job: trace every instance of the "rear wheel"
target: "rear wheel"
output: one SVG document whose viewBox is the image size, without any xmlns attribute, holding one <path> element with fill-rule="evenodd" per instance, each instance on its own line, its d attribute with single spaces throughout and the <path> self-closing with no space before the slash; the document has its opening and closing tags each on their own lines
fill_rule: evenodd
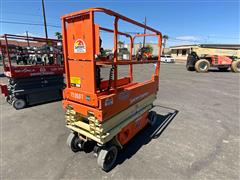
<svg viewBox="0 0 240 180">
<path fill-rule="evenodd" d="M 77 152 L 81 150 L 82 150 L 81 145 L 81 141 L 79 137 L 75 134 L 74 133 L 70 133 L 67 139 L 67 144 L 69 147 L 73 152 Z"/>
<path fill-rule="evenodd" d="M 26 101 L 23 99 L 19 99 L 15 98 L 12 102 L 13 107 L 18 110 L 21 109 L 23 109 L 26 105 Z"/>
<path fill-rule="evenodd" d="M 205 59 L 201 59 L 197 61 L 195 65 L 195 67 L 196 71 L 201 73 L 206 72 L 208 72 L 210 65 L 209 61 L 208 61 Z"/>
<path fill-rule="evenodd" d="M 88 141 L 90 140 L 86 141 L 82 141 L 81 146 L 81 148 L 84 152 L 89 153 L 92 151 L 93 151 L 94 148 L 96 144 L 94 141 Z"/>
<path fill-rule="evenodd" d="M 233 61 L 231 65 L 231 70 L 234 72 L 239 73 L 240 71 L 240 60 L 235 60 L 237 61 Z"/>
<path fill-rule="evenodd" d="M 112 145 L 108 147 L 103 147 L 105 148 L 101 149 L 98 155 L 97 162 L 100 167 L 105 171 L 107 172 L 111 170 L 113 167 L 116 161 L 118 152 L 118 148 L 114 145 Z"/>
<path fill-rule="evenodd" d="M 152 126 L 154 126 L 156 124 L 157 120 L 157 113 L 154 111 L 150 111 L 148 115 L 148 123 Z"/>
</svg>

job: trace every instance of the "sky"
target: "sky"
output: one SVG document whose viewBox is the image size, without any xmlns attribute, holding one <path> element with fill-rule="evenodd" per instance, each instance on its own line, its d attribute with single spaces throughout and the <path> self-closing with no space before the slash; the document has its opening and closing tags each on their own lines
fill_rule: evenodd
<svg viewBox="0 0 240 180">
<path fill-rule="evenodd" d="M 240 29 L 240 4 L 239 0 L 154 0 L 71 0 L 45 0 L 45 5 L 48 28 L 48 33 L 50 37 L 54 37 L 54 33 L 58 31 L 61 32 L 61 26 L 60 17 L 65 14 L 92 7 L 102 7 L 110 9 L 137 21 L 143 22 L 146 15 L 148 25 L 156 29 L 169 36 L 169 40 L 167 42 L 167 46 L 186 44 L 209 43 L 223 43 L 240 44 L 240 37 L 239 33 Z M 0 0 L 0 34 L 8 33 L 9 34 L 24 34 L 27 30 L 30 35 L 43 37 L 44 35 L 41 0 Z M 125 23 L 120 23 L 121 31 L 128 32 L 142 32 L 143 30 Z M 112 27 L 113 19 L 102 16 L 97 17 L 97 22 L 106 27 Z M 111 35 L 107 34 L 102 34 L 106 40 L 104 45 L 109 47 L 113 40 Z M 156 42 L 152 39 L 146 39 L 150 42 Z M 125 39 L 120 37 L 123 42 Z"/>
</svg>

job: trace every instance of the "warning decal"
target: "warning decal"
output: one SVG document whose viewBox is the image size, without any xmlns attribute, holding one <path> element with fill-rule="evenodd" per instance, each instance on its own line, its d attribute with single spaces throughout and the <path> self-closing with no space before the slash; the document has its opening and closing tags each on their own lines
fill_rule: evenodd
<svg viewBox="0 0 240 180">
<path fill-rule="evenodd" d="M 81 81 L 80 77 L 70 77 L 70 82 L 73 87 L 81 87 Z"/>
<path fill-rule="evenodd" d="M 85 53 L 86 51 L 86 47 L 85 42 L 81 39 L 77 39 L 74 44 L 74 53 Z"/>
</svg>

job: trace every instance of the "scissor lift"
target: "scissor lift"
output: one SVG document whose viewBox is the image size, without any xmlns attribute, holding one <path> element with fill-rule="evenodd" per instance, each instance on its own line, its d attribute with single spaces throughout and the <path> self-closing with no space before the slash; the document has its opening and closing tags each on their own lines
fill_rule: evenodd
<svg viewBox="0 0 240 180">
<path fill-rule="evenodd" d="M 0 84 L 1 90 L 7 101 L 16 109 L 22 109 L 28 105 L 32 105 L 46 102 L 56 100 L 62 100 L 62 90 L 65 86 L 63 76 L 64 70 L 64 66 L 62 61 L 63 57 L 62 52 L 62 44 L 60 40 L 14 35 L 6 34 L 1 37 L 3 43 L 0 42 L 0 49 L 2 57 L 3 66 L 3 70 L 5 75 L 8 79 L 8 84 Z"/>
<path fill-rule="evenodd" d="M 119 150 L 142 129 L 149 123 L 152 125 L 156 122 L 157 118 L 156 112 L 150 111 L 153 107 L 153 102 L 156 98 L 156 94 L 159 86 L 159 77 L 162 36 L 160 32 L 150 27 L 130 19 L 124 16 L 110 10 L 102 8 L 93 8 L 84 10 L 66 15 L 62 17 L 62 26 L 64 58 L 66 75 L 66 87 L 63 94 L 63 106 L 66 110 L 66 126 L 72 131 L 67 139 L 67 143 L 73 152 L 82 151 L 89 152 L 94 151 L 99 165 L 104 171 L 108 171 L 113 168 Z M 158 60 L 141 60 L 133 59 L 133 48 L 135 37 L 156 36 L 158 39 L 158 45 L 159 49 L 158 56 Z M 100 31 L 105 31 L 113 33 L 114 39 L 114 59 L 108 59 L 100 55 Z M 134 82 L 133 77 L 133 65 L 138 64 L 145 64 L 148 63 L 155 63 L 156 67 L 155 71 L 150 80 L 142 82 Z M 131 44 L 130 51 L 130 55 L 128 60 L 118 60 L 118 35 L 123 35 L 130 39 Z M 146 28 L 146 30 L 152 32 L 151 34 L 137 34 L 133 36 L 123 32 L 118 31 L 118 21 L 124 21 L 142 28 Z M 95 24 L 95 13 L 102 13 L 114 17 L 114 25 L 113 29 L 102 27 L 99 24 Z M 129 73 L 128 77 L 118 78 L 119 65 L 129 65 Z M 110 66 L 109 79 L 102 81 L 101 74 L 101 68 L 104 66 Z"/>
</svg>

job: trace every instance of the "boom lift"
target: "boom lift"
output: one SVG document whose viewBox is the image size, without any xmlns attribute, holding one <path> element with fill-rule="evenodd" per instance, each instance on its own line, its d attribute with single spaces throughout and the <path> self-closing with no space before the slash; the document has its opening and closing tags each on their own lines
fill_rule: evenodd
<svg viewBox="0 0 240 180">
<path fill-rule="evenodd" d="M 98 164 L 104 171 L 108 171 L 112 169 L 117 157 L 118 151 L 138 133 L 142 129 L 148 124 L 154 125 L 157 119 L 157 115 L 155 111 L 150 111 L 153 107 L 153 102 L 156 98 L 156 94 L 159 87 L 159 81 L 160 61 L 162 41 L 162 35 L 159 31 L 117 13 L 107 9 L 101 8 L 91 8 L 62 16 L 62 26 L 64 57 L 66 76 L 66 87 L 63 94 L 63 106 L 66 111 L 66 125 L 71 131 L 67 141 L 68 145 L 74 153 L 81 150 L 88 152 L 94 151 Z M 133 59 L 132 51 L 135 37 L 154 36 L 158 38 L 158 43 L 159 51 L 157 60 L 141 60 Z M 114 59 L 107 59 L 98 55 L 100 54 L 100 31 L 105 31 L 113 33 L 114 39 Z M 133 78 L 133 65 L 138 64 L 144 64 L 147 63 L 157 63 L 155 71 L 150 80 L 140 82 L 135 82 Z M 118 60 L 118 35 L 123 35 L 130 39 L 131 44 L 129 60 Z M 133 36 L 119 31 L 119 20 L 124 21 L 142 28 L 146 28 L 152 34 L 137 34 Z M 114 25 L 113 29 L 103 27 L 95 23 L 95 16 L 98 12 L 114 17 Z M 129 73 L 128 77 L 118 78 L 119 65 L 125 65 L 129 66 Z M 101 74 L 101 66 L 110 66 L 109 79 L 102 81 Z"/>
<path fill-rule="evenodd" d="M 31 105 L 50 101 L 62 99 L 62 90 L 64 87 L 63 72 L 64 74 L 64 66 L 62 62 L 62 46 L 60 40 L 39 38 L 37 37 L 31 37 L 15 35 L 6 34 L 0 37 L 4 40 L 0 42 L 0 50 L 2 56 L 3 66 L 3 70 L 5 75 L 8 79 L 8 84 L 0 84 L 2 94 L 6 97 L 6 101 L 10 103 L 16 109 L 21 109 L 28 105 Z"/>
</svg>

